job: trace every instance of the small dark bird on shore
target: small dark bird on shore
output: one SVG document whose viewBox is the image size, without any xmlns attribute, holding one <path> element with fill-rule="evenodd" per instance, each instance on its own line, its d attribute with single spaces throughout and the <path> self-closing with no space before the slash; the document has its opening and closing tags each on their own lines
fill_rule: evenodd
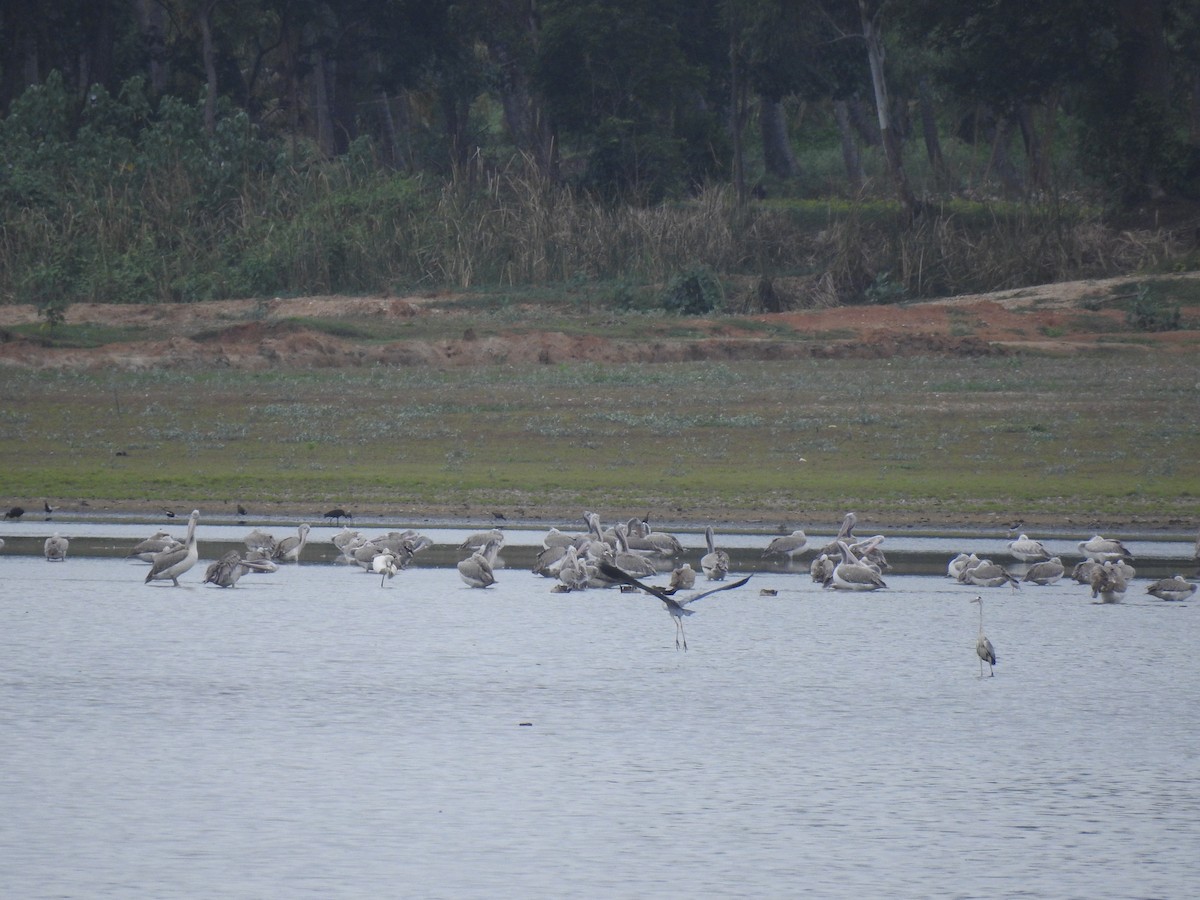
<svg viewBox="0 0 1200 900">
<path fill-rule="evenodd" d="M 341 508 L 335 508 L 328 511 L 323 514 L 323 518 L 334 519 L 339 525 L 343 518 L 353 518 L 351 513 Z"/>
<path fill-rule="evenodd" d="M 19 506 L 13 506 L 5 513 L 4 518 L 11 520 L 19 519 L 25 512 L 24 508 Z"/>
<path fill-rule="evenodd" d="M 167 518 L 175 518 L 176 516 L 173 510 L 167 508 L 163 508 L 163 511 Z"/>
<path fill-rule="evenodd" d="M 47 520 L 49 520 L 52 514 L 58 507 L 53 507 L 49 504 L 47 500 L 44 500 L 44 509 L 45 515 Z"/>
</svg>

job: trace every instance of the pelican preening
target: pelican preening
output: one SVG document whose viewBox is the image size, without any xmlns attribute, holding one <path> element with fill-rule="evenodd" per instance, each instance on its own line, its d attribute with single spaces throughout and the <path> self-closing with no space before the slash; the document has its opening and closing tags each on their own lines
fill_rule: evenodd
<svg viewBox="0 0 1200 900">
<path fill-rule="evenodd" d="M 859 558 L 844 541 L 837 541 L 841 561 L 835 564 L 828 579 L 824 582 L 825 586 L 840 590 L 859 591 L 870 591 L 888 587 L 878 568 Z"/>
<path fill-rule="evenodd" d="M 503 542 L 502 538 L 489 540 L 479 549 L 475 550 L 470 557 L 461 561 L 457 564 L 458 572 L 463 581 L 471 588 L 487 588 L 496 582 L 493 568 L 495 563 L 496 555 Z"/>
<path fill-rule="evenodd" d="M 67 554 L 69 543 L 68 539 L 56 532 L 55 534 L 45 540 L 43 549 L 45 558 L 48 562 L 65 561 Z"/>
<path fill-rule="evenodd" d="M 989 668 L 989 676 L 994 678 L 994 666 L 996 662 L 996 655 L 992 644 L 989 639 L 985 636 L 983 628 L 983 600 L 980 595 L 969 602 L 979 604 L 979 628 L 976 645 L 976 652 L 980 660 L 980 677 L 983 677 L 983 663 L 987 661 Z"/>
<path fill-rule="evenodd" d="M 155 580 L 171 580 L 174 586 L 179 586 L 178 577 L 192 568 L 198 560 L 198 552 L 195 535 L 197 523 L 200 515 L 198 510 L 193 510 L 189 518 L 186 540 L 181 546 L 163 550 L 153 557 L 150 570 L 147 574 L 144 583 L 149 583 Z"/>
<path fill-rule="evenodd" d="M 633 586 L 660 599 L 676 623 L 676 648 L 688 649 L 682 618 L 694 614 L 694 610 L 688 609 L 688 605 L 713 594 L 742 586 L 750 580 L 751 575 L 741 579 L 678 601 L 661 589 L 644 583 L 608 562 L 600 561 L 599 566 L 600 573 L 612 581 Z"/>
<path fill-rule="evenodd" d="M 230 550 L 225 553 L 222 558 L 210 564 L 207 568 L 202 584 L 213 584 L 223 588 L 232 588 L 243 575 L 251 571 L 270 572 L 277 571 L 279 567 L 269 560 L 243 559 L 236 550 Z"/>
<path fill-rule="evenodd" d="M 1092 570 L 1090 581 L 1093 599 L 1098 598 L 1104 603 L 1116 603 L 1122 600 L 1127 589 L 1128 583 L 1120 566 L 1113 559 L 1102 563 Z"/>
</svg>

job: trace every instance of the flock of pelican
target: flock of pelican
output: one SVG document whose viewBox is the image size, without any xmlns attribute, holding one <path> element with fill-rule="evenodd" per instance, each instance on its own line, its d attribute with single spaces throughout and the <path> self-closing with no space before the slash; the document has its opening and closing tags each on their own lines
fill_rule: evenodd
<svg viewBox="0 0 1200 900">
<path fill-rule="evenodd" d="M 553 592 L 572 592 L 620 585 L 623 590 L 641 590 L 660 599 L 677 624 L 676 645 L 687 649 L 682 618 L 693 613 L 688 605 L 715 592 L 745 586 L 749 577 L 695 594 L 698 575 L 710 582 L 724 582 L 730 570 L 730 554 L 719 547 L 713 527 L 705 528 L 705 548 L 695 569 L 681 558 L 687 551 L 675 535 L 651 529 L 648 519 L 635 517 L 605 528 L 598 513 L 584 512 L 582 531 L 567 531 L 552 527 L 546 533 L 531 572 L 554 581 Z M 809 568 L 813 581 L 833 590 L 861 592 L 887 588 L 883 575 L 891 568 L 881 548 L 883 534 L 860 539 L 854 535 L 857 516 L 847 513 L 835 538 L 816 550 Z M 1054 584 L 1068 575 L 1062 557 L 1050 554 L 1042 542 L 1023 533 L 1007 543 L 1006 554 L 1017 564 L 1011 566 L 971 553 L 959 553 L 947 564 L 947 575 L 962 584 L 989 587 Z M 346 525 L 331 538 L 339 553 L 337 561 L 379 576 L 381 588 L 434 542 L 412 529 L 368 537 Z M 277 572 L 280 563 L 300 562 L 312 528 L 302 523 L 294 534 L 279 539 L 256 528 L 244 538 L 245 551 L 231 550 L 207 567 L 202 583 L 232 589 L 244 574 Z M 1070 572 L 1070 578 L 1091 589 L 1092 598 L 1107 604 L 1121 601 L 1135 575 L 1133 556 L 1121 541 L 1097 535 L 1077 545 L 1081 559 Z M 169 581 L 174 585 L 199 562 L 196 535 L 200 512 L 192 510 L 183 541 L 161 530 L 132 547 L 127 558 L 150 563 L 144 582 Z M 483 589 L 495 584 L 499 553 L 505 542 L 504 531 L 495 528 L 471 534 L 459 546 L 458 575 L 468 587 Z M 761 556 L 794 562 L 810 545 L 803 529 L 771 539 Z M 1166 601 L 1183 601 L 1195 594 L 1197 585 L 1178 575 L 1149 583 L 1146 593 Z M 970 602 L 979 604 L 980 624 L 976 654 L 992 668 L 996 661 L 994 648 L 983 632 L 983 601 L 981 595 Z M 70 541 L 57 532 L 44 541 L 44 556 L 50 562 L 65 561 Z M 669 571 L 669 584 L 659 587 L 643 581 Z"/>
</svg>

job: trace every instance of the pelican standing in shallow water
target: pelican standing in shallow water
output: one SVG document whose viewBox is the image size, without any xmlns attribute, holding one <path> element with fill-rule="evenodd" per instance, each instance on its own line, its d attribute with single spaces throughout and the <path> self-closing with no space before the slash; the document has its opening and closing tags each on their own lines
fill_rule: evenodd
<svg viewBox="0 0 1200 900">
<path fill-rule="evenodd" d="M 784 556 L 789 562 L 793 561 L 796 555 L 803 551 L 807 544 L 807 538 L 803 530 L 798 530 L 791 531 L 791 534 L 777 537 L 770 542 L 762 554 L 763 559 L 770 556 Z"/>
<path fill-rule="evenodd" d="M 65 561 L 69 544 L 68 539 L 56 533 L 44 541 L 44 553 L 46 560 L 50 562 L 57 561 Z"/>
<path fill-rule="evenodd" d="M 705 532 L 707 551 L 702 557 L 700 561 L 701 568 L 707 579 L 714 581 L 723 581 L 727 574 L 731 563 L 727 551 L 715 548 L 715 538 L 712 526 L 707 526 Z"/>
<path fill-rule="evenodd" d="M 171 580 L 174 586 L 179 587 L 178 577 L 192 568 L 198 560 L 198 553 L 195 534 L 197 523 L 200 515 L 198 510 L 193 510 L 189 518 L 186 540 L 181 546 L 164 550 L 153 557 L 150 570 L 147 574 L 144 583 L 149 583 L 154 580 Z"/>
<path fill-rule="evenodd" d="M 612 564 L 603 561 L 598 564 L 601 575 L 613 581 L 631 585 L 660 599 L 676 624 L 676 648 L 688 649 L 683 624 L 683 617 L 693 615 L 695 610 L 687 609 L 688 605 L 709 595 L 743 586 L 750 580 L 751 575 L 741 579 L 678 601 L 661 589 L 645 584 Z"/>
<path fill-rule="evenodd" d="M 989 677 L 994 677 L 994 666 L 996 662 L 996 655 L 992 644 L 989 639 L 985 636 L 983 628 L 983 601 L 980 595 L 969 602 L 979 604 L 979 629 L 976 646 L 976 651 L 980 661 L 980 677 L 983 677 L 983 663 L 987 662 L 989 666 Z"/>
<path fill-rule="evenodd" d="M 297 562 L 306 544 L 310 530 L 310 525 L 306 523 L 299 525 L 297 536 L 291 536 L 281 539 L 276 545 L 273 554 L 274 558 L 282 561 Z"/>
</svg>

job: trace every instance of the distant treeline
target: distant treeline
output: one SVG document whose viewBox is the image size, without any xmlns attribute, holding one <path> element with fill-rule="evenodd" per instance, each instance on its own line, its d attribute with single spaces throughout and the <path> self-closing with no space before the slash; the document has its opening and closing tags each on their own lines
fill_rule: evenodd
<svg viewBox="0 0 1200 900">
<path fill-rule="evenodd" d="M 658 0 L 300 0 L 10 0 L 0 15 L 0 298 L 59 305 L 79 300 L 149 300 L 398 287 L 544 283 L 578 278 L 664 280 L 701 267 L 719 275 L 805 276 L 840 301 L 995 287 L 1030 277 L 1086 275 L 1152 262 L 1179 248 L 1095 234 L 1104 210 L 1192 202 L 1200 191 L 1200 8 L 1183 0 Z M 810 200 L 828 201 L 815 216 Z"/>
</svg>

